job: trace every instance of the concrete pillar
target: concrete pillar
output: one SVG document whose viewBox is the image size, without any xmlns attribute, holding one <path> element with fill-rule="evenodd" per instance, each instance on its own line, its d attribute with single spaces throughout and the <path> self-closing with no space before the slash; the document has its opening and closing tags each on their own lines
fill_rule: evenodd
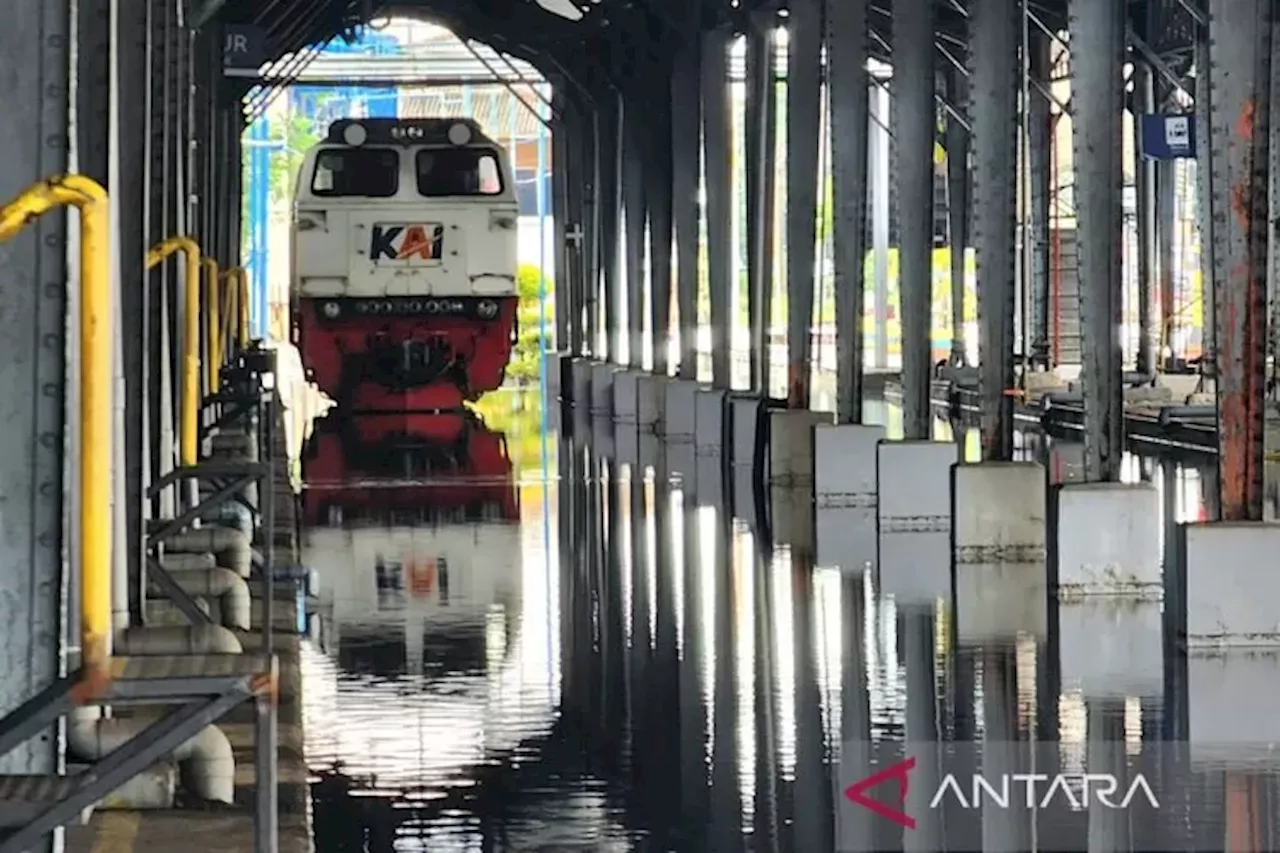
<svg viewBox="0 0 1280 853">
<path fill-rule="evenodd" d="M 833 222 L 832 227 L 837 359 L 837 422 L 848 424 L 861 423 L 865 348 L 863 326 L 865 299 L 864 273 L 867 250 L 868 177 L 870 82 L 866 69 L 868 50 L 868 5 L 866 0 L 847 0 L 828 7 L 828 97 L 830 105 Z"/>
<path fill-rule="evenodd" d="M 733 205 L 730 160 L 732 154 L 727 49 L 730 34 L 724 30 L 715 30 L 704 36 L 700 70 L 703 117 L 704 173 L 705 184 L 708 282 L 710 294 L 712 383 L 727 390 L 732 387 L 731 314 L 733 287 L 732 242 L 730 228 Z"/>
<path fill-rule="evenodd" d="M 777 20 L 775 12 L 765 12 L 753 17 L 747 34 L 746 51 L 747 82 L 744 124 L 745 128 L 747 220 L 746 228 L 750 339 L 749 354 L 751 391 L 768 397 L 770 384 L 769 329 L 771 321 L 773 282 L 774 205 L 776 190 L 777 119 L 776 114 L 776 50 L 772 30 Z M 831 10 L 837 15 L 849 4 L 842 4 Z M 840 292 L 837 273 L 837 299 Z M 862 76 L 865 90 L 865 70 Z"/>
<path fill-rule="evenodd" d="M 625 99 L 622 140 L 622 194 L 624 213 L 624 278 L 627 296 L 627 315 L 628 365 L 634 369 L 642 369 L 645 363 L 645 334 L 648 309 L 646 298 L 645 263 L 645 231 L 647 222 L 646 175 L 646 160 L 650 152 L 647 144 L 645 123 L 649 121 L 640 98 L 630 93 Z"/>
<path fill-rule="evenodd" d="M 820 108 L 820 59 L 822 36 L 822 10 L 819 0 L 794 0 L 790 5 L 787 80 L 786 141 L 787 160 L 786 239 L 788 311 L 788 403 L 791 408 L 808 408 L 809 402 L 812 316 L 813 312 Z"/>
<path fill-rule="evenodd" d="M 1216 295 L 1218 427 L 1221 518 L 1233 521 L 1262 520 L 1264 494 L 1264 455 L 1267 245 L 1269 226 L 1267 199 L 1270 164 L 1270 64 L 1275 11 L 1271 3 L 1260 0 L 1210 0 L 1210 149 L 1214 177 L 1212 253 Z"/>
<path fill-rule="evenodd" d="M 0 362 L 0 403 L 4 408 L 6 452 L 0 455 L 0 479 L 7 495 L 0 539 L 0 584 L 6 593 L 0 598 L 0 624 L 3 628 L 0 661 L 0 715 L 6 714 L 50 684 L 60 674 L 60 593 L 62 588 L 64 401 L 67 342 L 65 338 L 67 262 L 66 216 L 55 211 L 39 219 L 0 247 L 5 309 L 0 315 L 0 338 L 8 353 Z M 7 106 L 8 119 L 0 130 L 0 205 L 37 181 L 67 171 L 69 84 L 69 8 L 67 0 L 20 0 L 8 6 L 4 28 L 0 28 L 0 97 Z M 0 758 L 0 771 L 11 774 L 53 773 L 60 769 L 59 743 L 51 730 Z M 74 621 L 69 631 L 74 644 L 77 634 Z"/>
<path fill-rule="evenodd" d="M 1122 228 L 1122 66 L 1125 48 L 1125 8 L 1106 0 L 1070 0 L 1075 184 L 1079 270 L 1086 458 L 1085 475 L 1089 481 L 1117 481 L 1124 447 L 1121 329 L 1123 285 L 1121 264 Z"/>
<path fill-rule="evenodd" d="M 970 241 L 971 211 L 970 136 L 968 130 L 952 116 L 948 116 L 945 140 L 947 157 L 948 201 L 948 228 L 949 232 L 952 333 L 950 364 L 961 367 L 968 365 L 968 356 L 965 327 L 966 275 L 965 254 Z M 955 68 L 948 73 L 948 94 L 951 102 L 959 108 L 967 108 L 969 97 L 968 77 Z"/>
<path fill-rule="evenodd" d="M 1149 62 L 1137 62 L 1134 66 L 1133 126 L 1135 142 L 1137 193 L 1138 253 L 1137 297 L 1138 301 L 1139 336 L 1136 359 L 1136 370 L 1140 373 L 1154 372 L 1158 358 L 1159 334 L 1158 279 L 1159 271 L 1157 216 L 1156 161 L 1143 156 L 1141 149 L 1141 116 L 1157 112 L 1155 73 Z"/>
<path fill-rule="evenodd" d="M 621 115 L 619 99 L 614 91 L 609 90 L 597 97 L 597 122 L 600 169 L 599 193 L 600 243 L 600 259 L 603 300 L 602 335 L 605 349 L 604 358 L 621 365 L 622 337 L 620 318 L 619 242 L 621 201 Z"/>
<path fill-rule="evenodd" d="M 700 52 L 702 44 L 692 38 L 677 54 L 674 60 L 671 81 L 671 122 L 672 140 L 673 220 L 676 257 L 676 285 L 680 348 L 678 375 L 685 380 L 697 380 L 698 374 L 697 336 L 698 331 L 697 296 L 699 286 L 698 259 L 701 241 L 699 204 L 701 135 L 702 129 L 700 86 L 701 82 Z"/>
<path fill-rule="evenodd" d="M 894 6 L 894 141 L 896 156 L 900 233 L 899 291 L 902 335 L 903 438 L 910 439 L 929 439 L 931 426 L 931 343 L 934 170 L 933 156 L 936 130 L 933 0 L 910 0 Z"/>
<path fill-rule="evenodd" d="M 973 240 L 977 259 L 982 443 L 984 459 L 1007 461 L 1013 458 L 1013 398 L 1005 394 L 1014 384 L 1014 299 L 1016 174 L 1009 164 L 1017 163 L 1017 96 L 1020 78 L 1018 59 L 1022 31 L 1019 0 L 974 0 L 970 10 L 970 112 L 974 151 Z"/>
</svg>

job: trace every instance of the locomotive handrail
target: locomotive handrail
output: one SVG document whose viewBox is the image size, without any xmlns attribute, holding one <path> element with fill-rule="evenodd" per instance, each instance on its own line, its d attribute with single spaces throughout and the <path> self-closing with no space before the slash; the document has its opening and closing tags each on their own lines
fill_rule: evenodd
<svg viewBox="0 0 1280 853">
<path fill-rule="evenodd" d="M 204 257 L 201 262 L 205 270 L 205 335 L 208 351 L 204 360 L 206 388 L 211 396 L 219 391 L 222 360 L 223 344 L 221 337 L 220 298 L 220 285 L 221 279 L 219 265 L 213 257 Z"/>
<path fill-rule="evenodd" d="M 82 660 L 81 690 L 99 696 L 111 679 L 111 641 L 112 501 L 111 466 L 113 389 L 112 370 L 112 304 L 109 243 L 110 217 L 107 191 L 90 178 L 74 174 L 53 177 L 31 186 L 0 209 L 0 242 L 7 241 L 33 220 L 56 207 L 72 205 L 78 209 L 80 237 L 79 384 L 81 415 L 78 480 L 79 502 L 80 617 Z"/>
<path fill-rule="evenodd" d="M 200 285 L 201 251 L 197 243 L 188 236 L 175 236 L 162 241 L 146 254 L 146 267 L 152 269 L 177 252 L 183 252 L 185 271 L 183 353 L 183 378 L 181 390 L 180 444 L 180 460 L 183 467 L 191 467 L 198 464 L 200 395 L 200 329 L 201 289 Z"/>
</svg>

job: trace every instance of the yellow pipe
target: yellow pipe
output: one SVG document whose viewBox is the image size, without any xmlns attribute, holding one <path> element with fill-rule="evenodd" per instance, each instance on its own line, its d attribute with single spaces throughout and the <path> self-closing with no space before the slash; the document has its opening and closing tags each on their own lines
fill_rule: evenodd
<svg viewBox="0 0 1280 853">
<path fill-rule="evenodd" d="M 249 294 L 247 274 L 243 267 L 235 267 L 238 284 L 237 287 L 237 312 L 238 316 L 237 339 L 238 344 L 241 349 L 247 349 L 250 341 L 250 329 Z"/>
<path fill-rule="evenodd" d="M 232 351 L 235 332 L 234 323 L 237 315 L 235 281 L 235 268 L 230 268 L 221 274 L 222 281 L 219 326 L 219 342 L 223 355 L 221 361 L 225 363 L 228 354 Z"/>
<path fill-rule="evenodd" d="M 220 279 L 219 266 L 216 260 L 206 256 L 203 260 L 206 274 L 206 295 L 207 299 L 206 318 L 206 334 L 208 345 L 205 362 L 207 387 L 211 394 L 219 391 L 220 371 L 222 360 L 222 351 L 220 311 Z"/>
<path fill-rule="evenodd" d="M 200 362 L 199 358 L 201 293 L 200 282 L 201 256 L 199 247 L 191 237 L 177 236 L 164 240 L 149 251 L 146 260 L 148 270 L 155 267 L 171 255 L 179 251 L 184 254 L 185 268 L 183 368 L 181 395 L 180 460 L 183 467 L 195 466 L 198 461 L 198 438 Z"/>
<path fill-rule="evenodd" d="M 81 426 L 79 472 L 79 547 L 81 594 L 81 638 L 83 677 L 78 692 L 80 700 L 102 695 L 111 678 L 111 584 L 112 570 L 111 479 L 113 404 L 111 301 L 109 238 L 110 223 L 108 197 L 101 185 L 81 175 L 57 176 L 32 186 L 0 210 L 0 241 L 7 241 L 32 220 L 57 206 L 72 205 L 80 211 L 80 384 Z"/>
</svg>

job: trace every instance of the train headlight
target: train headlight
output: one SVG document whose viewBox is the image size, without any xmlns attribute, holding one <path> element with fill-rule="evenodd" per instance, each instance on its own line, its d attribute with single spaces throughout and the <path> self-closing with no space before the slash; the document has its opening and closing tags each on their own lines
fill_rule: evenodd
<svg viewBox="0 0 1280 853">
<path fill-rule="evenodd" d="M 493 300 L 482 300 L 477 307 L 477 311 L 480 317 L 487 320 L 495 318 L 498 312 L 498 306 Z"/>
<path fill-rule="evenodd" d="M 456 146 L 463 146 L 468 144 L 472 138 L 472 130 L 467 124 L 459 122 L 450 126 L 447 133 L 447 137 L 450 143 Z"/>
<path fill-rule="evenodd" d="M 339 304 L 335 302 L 325 302 L 322 309 L 325 316 L 331 319 L 338 317 L 341 312 Z"/>
<path fill-rule="evenodd" d="M 356 123 L 351 123 L 343 131 L 343 140 L 347 145 L 355 147 L 363 145 L 368 137 L 368 133 L 366 129 L 362 124 Z"/>
</svg>

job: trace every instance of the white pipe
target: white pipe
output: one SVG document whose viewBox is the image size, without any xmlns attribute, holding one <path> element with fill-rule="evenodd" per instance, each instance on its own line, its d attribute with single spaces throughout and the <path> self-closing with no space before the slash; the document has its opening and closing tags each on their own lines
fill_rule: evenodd
<svg viewBox="0 0 1280 853">
<path fill-rule="evenodd" d="M 164 543 L 167 551 L 195 553 L 214 553 L 218 565 L 231 570 L 243 578 L 249 578 L 252 559 L 251 541 L 245 533 L 239 530 L 215 525 L 194 530 L 184 531 L 166 539 Z"/>
<path fill-rule="evenodd" d="M 221 623 L 231 629 L 251 630 L 251 595 L 248 585 L 244 579 L 231 570 L 223 568 L 214 568 L 192 571 L 173 572 L 172 576 L 181 588 L 192 596 L 215 597 L 220 599 Z"/>
<path fill-rule="evenodd" d="M 123 655 L 155 656 L 242 654 L 244 649 L 235 634 L 223 626 L 208 624 L 179 626 L 135 627 L 116 635 L 116 651 Z"/>
<path fill-rule="evenodd" d="M 172 752 L 172 758 L 179 763 L 184 789 L 204 800 L 230 804 L 234 802 L 235 761 L 231 746 L 225 734 L 215 726 L 209 725 Z M 144 731 L 154 721 L 145 717 L 103 718 L 99 707 L 82 706 L 74 709 L 67 716 L 67 744 L 72 753 L 83 760 L 96 761 L 115 751 Z"/>
</svg>

